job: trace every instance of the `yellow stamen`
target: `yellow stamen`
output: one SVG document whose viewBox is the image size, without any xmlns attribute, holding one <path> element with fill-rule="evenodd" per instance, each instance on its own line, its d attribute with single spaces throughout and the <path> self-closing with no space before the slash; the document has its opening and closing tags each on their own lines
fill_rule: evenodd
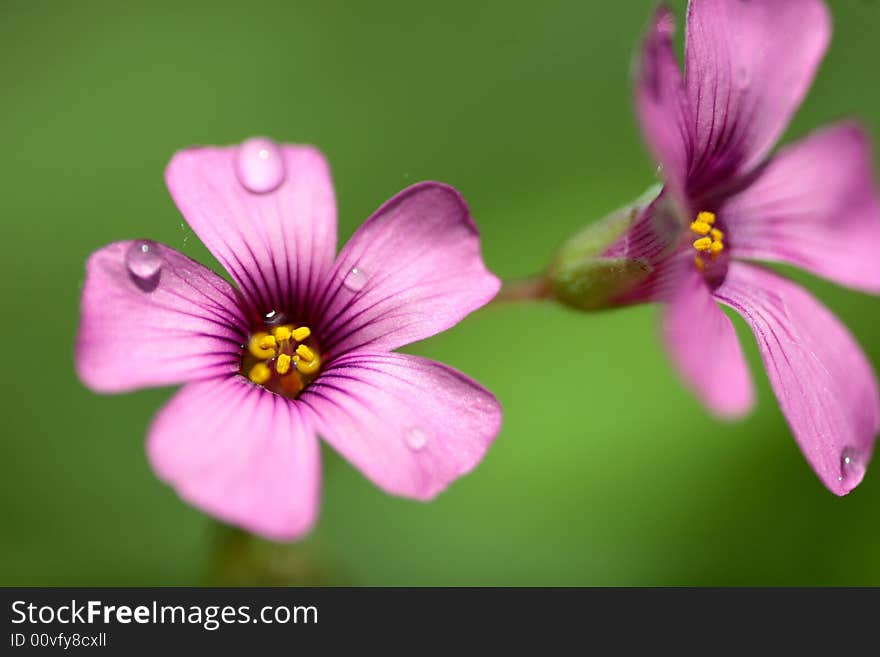
<svg viewBox="0 0 880 657">
<path fill-rule="evenodd" d="M 276 343 L 275 338 L 264 332 L 258 332 L 251 336 L 249 343 L 249 351 L 256 357 L 262 359 L 270 358 L 275 355 L 275 348 Z"/>
<path fill-rule="evenodd" d="M 260 362 L 254 365 L 249 372 L 248 376 L 251 381 L 258 384 L 264 384 L 271 376 L 271 371 L 265 363 Z"/>
<path fill-rule="evenodd" d="M 724 233 L 719 229 L 713 227 L 716 221 L 716 217 L 714 213 L 706 211 L 699 212 L 695 221 L 691 223 L 690 228 L 694 233 L 703 236 L 693 242 L 693 247 L 699 252 L 704 252 L 710 254 L 713 262 L 725 248 L 723 243 Z M 707 263 L 698 253 L 694 260 L 696 267 L 701 271 L 705 271 Z"/>
<path fill-rule="evenodd" d="M 698 214 L 697 219 L 698 222 L 709 224 L 710 226 L 714 224 L 716 217 L 714 213 L 706 211 L 703 211 Z"/>
<path fill-rule="evenodd" d="M 710 237 L 703 237 L 693 242 L 693 247 L 700 251 L 708 251 L 713 243 Z"/>
<path fill-rule="evenodd" d="M 301 342 L 306 339 L 312 334 L 309 328 L 305 326 L 302 326 L 292 331 L 292 338 L 298 342 Z"/>
<path fill-rule="evenodd" d="M 279 342 L 289 339 L 291 335 L 291 331 L 292 327 L 288 325 L 280 326 L 273 329 L 273 334 L 276 340 Z"/>
<path fill-rule="evenodd" d="M 702 235 L 706 235 L 712 230 L 710 224 L 700 221 L 695 221 L 690 224 L 690 229 L 695 233 Z"/>
<path fill-rule="evenodd" d="M 289 371 L 291 364 L 291 356 L 283 353 L 278 356 L 276 363 L 276 370 L 280 375 L 284 375 Z"/>
<path fill-rule="evenodd" d="M 296 354 L 303 360 L 307 362 L 312 362 L 315 358 L 315 354 L 310 348 L 303 344 L 300 344 L 296 350 Z"/>
<path fill-rule="evenodd" d="M 299 357 L 294 357 L 294 361 L 299 372 L 303 374 L 314 374 L 320 367 L 320 359 L 316 357 L 309 361 Z"/>
<path fill-rule="evenodd" d="M 272 392 L 293 398 L 297 397 L 308 384 L 315 379 L 322 367 L 322 360 L 320 354 L 310 343 L 305 345 L 312 333 L 310 327 L 293 324 L 286 324 L 275 326 L 270 326 L 251 335 L 247 343 L 247 352 L 243 359 L 241 373 L 254 383 L 265 387 Z"/>
</svg>

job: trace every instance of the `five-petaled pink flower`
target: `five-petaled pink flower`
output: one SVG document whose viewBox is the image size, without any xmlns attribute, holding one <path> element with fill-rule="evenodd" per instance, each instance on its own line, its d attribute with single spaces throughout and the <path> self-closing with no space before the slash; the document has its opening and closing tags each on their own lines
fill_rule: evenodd
<svg viewBox="0 0 880 657">
<path fill-rule="evenodd" d="M 643 260 L 652 270 L 645 280 L 617 302 L 665 301 L 663 325 L 666 344 L 684 379 L 715 413 L 733 417 L 748 412 L 753 402 L 752 384 L 733 326 L 716 301 L 737 311 L 751 327 L 780 406 L 806 459 L 827 488 L 841 496 L 861 482 L 880 424 L 880 405 L 874 372 L 852 336 L 833 314 L 802 288 L 752 261 L 761 260 L 792 264 L 856 289 L 880 294 L 880 262 L 875 249 L 880 240 L 880 210 L 867 140 L 858 127 L 846 123 L 830 127 L 767 157 L 806 92 L 830 40 L 830 17 L 821 0 L 692 0 L 688 7 L 684 79 L 677 63 L 672 44 L 673 20 L 667 8 L 659 9 L 645 42 L 636 88 L 637 111 L 647 142 L 661 164 L 667 182 L 662 194 L 605 255 Z"/>
<path fill-rule="evenodd" d="M 495 398 L 477 383 L 445 365 L 392 350 L 447 329 L 494 297 L 500 282 L 483 266 L 477 229 L 461 196 L 452 187 L 428 181 L 408 188 L 377 209 L 336 256 L 336 204 L 329 171 L 321 153 L 307 146 L 278 146 L 266 139 L 251 139 L 236 147 L 191 149 L 175 154 L 166 171 L 168 189 L 188 223 L 237 283 L 237 290 L 216 274 L 169 247 L 143 240 L 113 243 L 90 256 L 82 298 L 76 361 L 79 377 L 96 392 L 122 392 L 148 386 L 186 384 L 158 415 L 149 432 L 146 449 L 155 471 L 188 502 L 221 519 L 273 539 L 292 539 L 308 531 L 317 517 L 320 492 L 319 434 L 379 487 L 393 494 L 427 501 L 476 466 L 499 431 L 502 413 Z"/>
</svg>

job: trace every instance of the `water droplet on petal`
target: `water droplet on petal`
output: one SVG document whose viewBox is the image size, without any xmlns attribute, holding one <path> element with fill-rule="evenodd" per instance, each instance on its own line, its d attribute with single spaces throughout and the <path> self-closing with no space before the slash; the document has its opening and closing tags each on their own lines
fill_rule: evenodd
<svg viewBox="0 0 880 657">
<path fill-rule="evenodd" d="M 263 318 L 266 325 L 271 326 L 283 323 L 284 318 L 283 314 L 274 309 L 264 314 Z"/>
<path fill-rule="evenodd" d="M 284 180 L 286 174 L 283 155 L 279 147 L 269 139 L 257 137 L 246 140 L 240 145 L 236 154 L 236 173 L 242 185 L 251 192 L 259 194 L 271 192 L 277 188 Z"/>
<path fill-rule="evenodd" d="M 131 279 L 142 291 L 151 292 L 158 286 L 163 260 L 159 247 L 153 242 L 146 240 L 137 240 L 131 243 L 125 256 L 125 264 Z"/>
<path fill-rule="evenodd" d="M 343 285 L 352 292 L 357 292 L 361 290 L 365 287 L 367 281 L 365 273 L 359 267 L 354 266 L 347 274 L 343 282 Z"/>
<path fill-rule="evenodd" d="M 840 474 L 838 481 L 852 480 L 856 483 L 861 480 L 865 472 L 865 460 L 860 452 L 853 448 L 848 447 L 841 452 L 840 461 Z"/>
<path fill-rule="evenodd" d="M 413 427 L 408 430 L 405 435 L 405 440 L 408 447 L 413 450 L 418 451 L 422 449 L 426 446 L 428 440 L 427 436 L 423 430 L 417 427 Z"/>
</svg>

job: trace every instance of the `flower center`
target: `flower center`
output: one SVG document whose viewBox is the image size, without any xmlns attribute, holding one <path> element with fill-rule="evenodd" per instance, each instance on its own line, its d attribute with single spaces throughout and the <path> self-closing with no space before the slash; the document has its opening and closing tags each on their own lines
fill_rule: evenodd
<svg viewBox="0 0 880 657">
<path fill-rule="evenodd" d="M 294 398 L 310 383 L 317 377 L 321 367 L 320 353 L 314 341 L 309 327 L 284 324 L 263 329 L 252 333 L 243 354 L 240 373 L 253 382 L 275 393 Z"/>
<path fill-rule="evenodd" d="M 705 271 L 708 263 L 716 260 L 724 249 L 724 233 L 715 227 L 716 217 L 713 212 L 702 211 L 697 215 L 697 219 L 690 224 L 690 229 L 697 238 L 693 243 L 693 247 L 697 253 L 694 258 L 695 264 L 700 271 Z"/>
</svg>

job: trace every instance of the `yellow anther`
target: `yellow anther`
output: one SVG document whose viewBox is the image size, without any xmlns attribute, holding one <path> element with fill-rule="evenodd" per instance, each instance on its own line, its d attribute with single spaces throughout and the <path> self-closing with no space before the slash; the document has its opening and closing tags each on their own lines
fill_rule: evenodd
<svg viewBox="0 0 880 657">
<path fill-rule="evenodd" d="M 723 242 L 715 240 L 711 244 L 709 249 L 714 256 L 721 252 L 724 248 Z"/>
<path fill-rule="evenodd" d="M 249 372 L 248 376 L 251 381 L 258 384 L 263 384 L 268 381 L 271 376 L 271 371 L 267 365 L 261 362 L 254 365 Z"/>
<path fill-rule="evenodd" d="M 280 375 L 284 375 L 289 371 L 291 364 L 291 356 L 283 353 L 278 356 L 276 363 L 276 370 Z"/>
<path fill-rule="evenodd" d="M 706 235 L 712 230 L 710 224 L 700 221 L 695 221 L 690 224 L 690 229 L 695 233 L 702 235 Z"/>
<path fill-rule="evenodd" d="M 710 233 L 712 238 L 716 241 L 720 241 L 724 238 L 724 234 L 721 230 L 713 228 Z"/>
<path fill-rule="evenodd" d="M 698 255 L 694 257 L 694 262 L 696 266 L 700 271 L 704 271 L 705 269 L 705 264 L 702 258 Z"/>
<path fill-rule="evenodd" d="M 276 343 L 275 338 L 264 332 L 258 332 L 251 336 L 249 343 L 249 351 L 256 357 L 262 359 L 270 358 L 275 355 L 275 348 Z"/>
<path fill-rule="evenodd" d="M 316 357 L 309 361 L 299 357 L 294 357 L 294 361 L 299 372 L 303 374 L 312 374 L 318 371 L 320 367 L 320 359 Z"/>
<path fill-rule="evenodd" d="M 703 237 L 693 242 L 693 247 L 700 251 L 708 251 L 713 243 L 710 237 Z"/>
<path fill-rule="evenodd" d="M 307 362 L 311 362 L 315 360 L 315 354 L 310 348 L 303 344 L 301 344 L 296 348 L 296 353 L 302 360 Z"/>
<path fill-rule="evenodd" d="M 300 342 L 308 338 L 311 334 L 310 328 L 303 326 L 292 331 L 292 335 L 294 340 Z"/>
<path fill-rule="evenodd" d="M 282 325 L 284 326 L 279 326 L 273 329 L 272 333 L 273 333 L 275 339 L 279 342 L 290 339 L 291 333 L 291 326 L 287 325 Z"/>
<path fill-rule="evenodd" d="M 705 223 L 710 225 L 714 225 L 716 217 L 714 213 L 706 211 L 703 211 L 698 214 L 697 218 L 697 222 Z"/>
</svg>

